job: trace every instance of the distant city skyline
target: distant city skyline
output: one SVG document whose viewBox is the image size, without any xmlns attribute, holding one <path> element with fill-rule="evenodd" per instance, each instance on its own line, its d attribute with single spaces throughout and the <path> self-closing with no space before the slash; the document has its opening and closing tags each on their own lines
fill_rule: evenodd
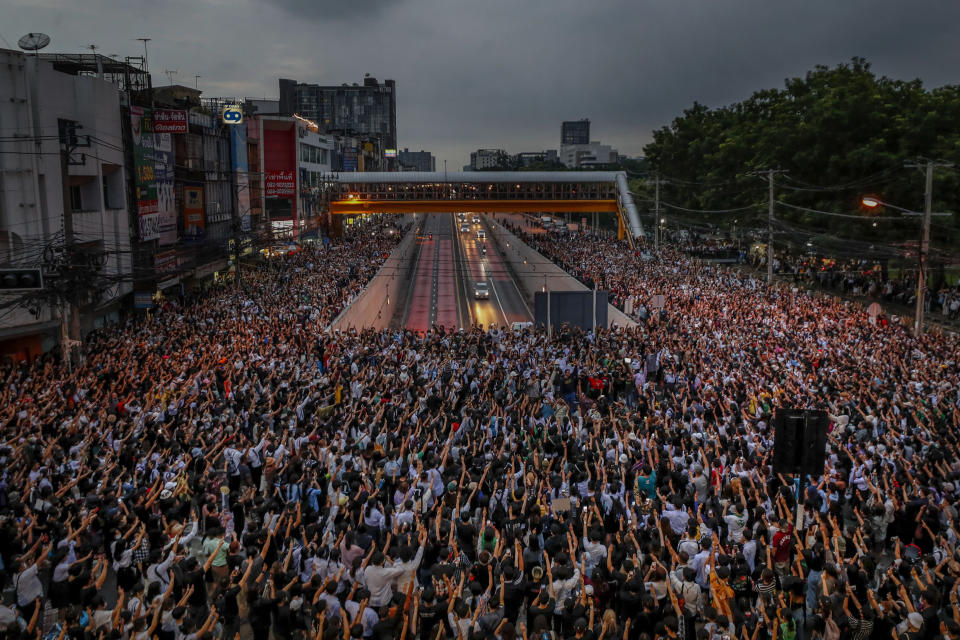
<svg viewBox="0 0 960 640">
<path fill-rule="evenodd" d="M 438 165 L 463 166 L 477 148 L 504 148 L 513 153 L 558 148 L 561 121 L 590 118 L 592 138 L 614 146 L 627 156 L 639 156 L 655 131 L 697 101 L 713 107 L 735 102 L 762 88 L 781 87 L 786 77 L 801 76 L 818 64 L 833 66 L 858 55 L 868 59 L 877 73 L 905 80 L 919 78 L 929 87 L 959 82 L 960 48 L 955 46 L 955 25 L 960 23 L 960 4 L 928 0 L 853 0 L 843 3 L 821 0 L 784 4 L 755 0 L 727 3 L 696 0 L 656 3 L 615 0 L 589 4 L 573 0 L 519 3 L 507 0 L 470 3 L 445 0 L 239 0 L 228 4 L 219 0 L 175 1 L 146 5 L 115 0 L 9 0 L 0 11 L 0 46 L 16 49 L 16 39 L 28 32 L 47 32 L 53 41 L 45 52 L 87 52 L 92 43 L 103 55 L 143 55 L 143 43 L 135 39 L 148 36 L 149 62 L 155 84 L 197 84 L 205 96 L 277 97 L 280 77 L 325 85 L 361 82 L 364 74 L 397 80 L 397 146 L 432 151 Z"/>
</svg>

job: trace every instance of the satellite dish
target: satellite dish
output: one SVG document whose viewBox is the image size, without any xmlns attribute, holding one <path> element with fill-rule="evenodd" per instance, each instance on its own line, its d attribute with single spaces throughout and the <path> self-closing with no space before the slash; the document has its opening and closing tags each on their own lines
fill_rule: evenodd
<svg viewBox="0 0 960 640">
<path fill-rule="evenodd" d="M 22 49 L 28 51 L 37 51 L 46 47 L 50 44 L 50 38 L 48 35 L 41 33 L 29 33 L 18 40 L 18 46 Z"/>
</svg>

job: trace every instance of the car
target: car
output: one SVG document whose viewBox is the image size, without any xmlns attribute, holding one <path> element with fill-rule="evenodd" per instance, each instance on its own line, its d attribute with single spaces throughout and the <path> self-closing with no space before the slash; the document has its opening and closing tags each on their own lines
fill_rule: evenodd
<svg viewBox="0 0 960 640">
<path fill-rule="evenodd" d="M 475 215 L 474 215 L 472 219 L 472 222 L 475 224 L 479 224 L 480 222 L 480 220 L 479 216 Z"/>
<path fill-rule="evenodd" d="M 481 282 L 483 281 L 475 283 L 474 294 L 474 299 L 489 299 L 489 290 L 487 282 Z"/>
<path fill-rule="evenodd" d="M 486 237 L 486 235 L 485 231 L 481 229 L 477 232 L 477 236 L 478 240 L 483 241 L 485 241 Z"/>
<path fill-rule="evenodd" d="M 460 227 L 460 232 L 463 233 L 468 233 L 470 230 L 470 226 L 466 224 L 462 224 Z"/>
</svg>

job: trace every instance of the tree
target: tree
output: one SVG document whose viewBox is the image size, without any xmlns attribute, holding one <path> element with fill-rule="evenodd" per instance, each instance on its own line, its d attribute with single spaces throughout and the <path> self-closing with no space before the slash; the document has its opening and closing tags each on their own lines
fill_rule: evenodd
<svg viewBox="0 0 960 640">
<path fill-rule="evenodd" d="M 712 109 L 696 102 L 672 123 L 653 132 L 653 141 L 643 149 L 651 166 L 669 179 L 660 192 L 665 201 L 692 209 L 725 209 L 756 205 L 758 210 L 738 216 L 762 215 L 766 208 L 766 185 L 749 171 L 770 168 L 785 169 L 789 173 L 778 180 L 778 199 L 812 210 L 856 212 L 862 195 L 869 193 L 906 208 L 921 209 L 923 201 L 923 177 L 919 172 L 902 168 L 904 161 L 922 156 L 960 163 L 960 89 L 953 85 L 926 91 L 919 80 L 907 82 L 874 75 L 867 60 L 856 58 L 832 68 L 819 65 L 802 77 L 787 79 L 782 89 L 764 89 L 733 105 Z M 877 227 L 854 220 L 777 208 L 777 217 L 789 226 L 869 241 L 915 242 L 917 223 L 916 219 L 878 223 Z M 946 210 L 960 199 L 960 182 L 956 170 L 937 173 L 934 210 Z M 960 214 L 944 223 L 937 241 L 942 248 L 959 246 Z M 882 211 L 882 217 L 897 216 L 896 211 Z"/>
</svg>

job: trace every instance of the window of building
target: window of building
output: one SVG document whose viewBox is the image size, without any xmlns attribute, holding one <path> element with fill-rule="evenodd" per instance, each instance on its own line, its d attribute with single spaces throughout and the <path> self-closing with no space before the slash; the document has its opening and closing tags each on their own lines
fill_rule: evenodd
<svg viewBox="0 0 960 640">
<path fill-rule="evenodd" d="M 69 186 L 70 200 L 70 206 L 72 211 L 83 211 L 82 200 L 82 193 L 81 186 Z"/>
</svg>

